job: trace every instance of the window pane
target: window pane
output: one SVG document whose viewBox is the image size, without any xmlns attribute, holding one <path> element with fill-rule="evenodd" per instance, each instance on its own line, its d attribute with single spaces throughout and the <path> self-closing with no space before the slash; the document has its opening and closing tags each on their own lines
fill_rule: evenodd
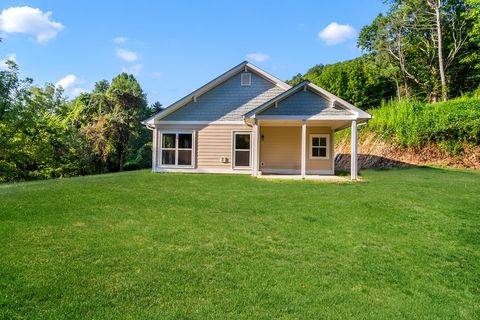
<svg viewBox="0 0 480 320">
<path fill-rule="evenodd" d="M 321 148 L 317 149 L 319 150 L 319 156 L 322 157 L 326 157 L 326 148 Z"/>
<path fill-rule="evenodd" d="M 250 151 L 236 151 L 235 154 L 235 164 L 233 164 L 237 167 L 249 167 L 250 165 Z"/>
<path fill-rule="evenodd" d="M 317 137 L 313 137 L 312 142 L 312 146 L 319 146 L 319 138 Z"/>
<path fill-rule="evenodd" d="M 192 149 L 192 134 L 179 134 L 178 139 L 179 140 L 178 144 L 179 144 L 178 148 L 188 149 Z"/>
<path fill-rule="evenodd" d="M 314 157 L 318 157 L 319 155 L 319 148 L 313 148 L 312 151 L 312 156 Z"/>
<path fill-rule="evenodd" d="M 162 164 L 167 165 L 174 165 L 175 163 L 175 150 L 162 150 Z"/>
<path fill-rule="evenodd" d="M 192 163 L 192 151 L 190 150 L 178 150 L 178 165 L 191 165 Z"/>
<path fill-rule="evenodd" d="M 174 134 L 163 134 L 162 148 L 175 148 L 175 141 L 176 135 Z"/>
<path fill-rule="evenodd" d="M 324 137 L 318 139 L 320 139 L 320 144 L 318 145 L 323 146 L 325 147 L 327 144 L 327 139 Z"/>
<path fill-rule="evenodd" d="M 236 134 L 235 137 L 235 149 L 250 149 L 250 134 Z"/>
</svg>

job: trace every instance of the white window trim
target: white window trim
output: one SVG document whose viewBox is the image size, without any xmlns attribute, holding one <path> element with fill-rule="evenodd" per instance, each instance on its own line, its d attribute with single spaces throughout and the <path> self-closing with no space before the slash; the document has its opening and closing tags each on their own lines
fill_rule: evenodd
<svg viewBox="0 0 480 320">
<path fill-rule="evenodd" d="M 326 160 L 330 159 L 330 135 L 328 134 L 310 134 L 309 137 L 309 159 L 312 160 Z M 313 151 L 312 153 L 313 145 L 313 138 L 326 138 L 326 147 L 325 145 L 326 151 L 326 155 L 325 157 L 317 156 L 313 156 Z"/>
<path fill-rule="evenodd" d="M 159 147 L 158 160 L 158 168 L 195 168 L 196 150 L 196 134 L 195 130 L 180 131 L 174 130 L 170 130 L 168 131 L 160 131 Z M 178 143 L 178 134 L 192 134 L 192 158 L 191 165 L 178 165 L 178 150 L 179 152 Z M 172 165 L 166 164 L 162 164 L 163 160 L 163 150 L 175 150 L 175 163 L 177 164 Z M 176 142 L 175 144 L 176 148 L 163 148 L 163 134 L 175 134 L 175 138 Z M 182 149 L 180 150 L 191 150 L 189 149 Z"/>
<path fill-rule="evenodd" d="M 232 131 L 232 158 L 231 156 L 232 162 L 232 169 L 235 170 L 250 170 L 252 167 L 252 132 L 250 131 Z M 237 150 L 235 147 L 235 139 L 237 134 L 248 134 L 250 137 L 250 146 L 249 150 L 250 154 L 249 155 L 250 157 L 249 166 L 235 166 L 236 161 L 235 156 Z M 238 151 L 245 151 L 248 149 L 238 149 Z"/>
<path fill-rule="evenodd" d="M 252 78 L 252 74 L 249 72 L 244 72 L 242 73 L 241 74 L 241 86 L 251 86 Z M 248 81 L 244 81 L 244 79 L 248 79 Z"/>
</svg>

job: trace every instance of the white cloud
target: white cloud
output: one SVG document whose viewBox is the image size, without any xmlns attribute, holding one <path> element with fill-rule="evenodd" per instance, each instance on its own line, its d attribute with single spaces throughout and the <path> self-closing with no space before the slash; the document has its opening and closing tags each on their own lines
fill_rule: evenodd
<svg viewBox="0 0 480 320">
<path fill-rule="evenodd" d="M 138 76 L 140 73 L 143 67 L 143 65 L 141 64 L 136 64 L 129 67 L 122 67 L 122 72 L 125 72 L 131 74 L 135 76 Z"/>
<path fill-rule="evenodd" d="M 0 70 L 4 70 L 8 69 L 7 61 L 10 60 L 14 62 L 16 62 L 16 55 L 14 53 L 10 53 L 9 55 L 8 53 L 2 61 L 0 61 Z"/>
<path fill-rule="evenodd" d="M 328 45 L 335 45 L 346 41 L 355 37 L 357 32 L 354 28 L 347 24 L 343 25 L 339 24 L 335 22 L 329 23 L 329 25 L 319 32 L 318 36 L 322 40 Z"/>
<path fill-rule="evenodd" d="M 154 72 L 153 75 L 153 77 L 158 78 L 161 76 L 161 73 L 157 71 L 158 72 Z"/>
<path fill-rule="evenodd" d="M 37 42 L 44 43 L 56 36 L 58 32 L 62 30 L 64 27 L 61 23 L 53 21 L 50 18 L 52 12 L 43 12 L 39 9 L 26 6 L 21 7 L 12 7 L 5 9 L 3 9 L 0 15 L 0 30 L 6 33 L 23 33 L 33 35 L 36 37 Z"/>
<path fill-rule="evenodd" d="M 112 39 L 113 43 L 118 44 L 122 44 L 127 42 L 128 40 L 128 38 L 124 37 L 116 37 Z"/>
<path fill-rule="evenodd" d="M 137 53 L 135 52 L 124 49 L 119 49 L 121 48 L 117 49 L 117 56 L 121 59 L 126 61 L 131 62 L 138 60 L 139 57 Z"/>
<path fill-rule="evenodd" d="M 251 54 L 247 54 L 247 60 L 250 60 L 256 62 L 262 62 L 266 61 L 271 58 L 270 57 L 268 54 L 260 53 L 249 53 Z"/>
<path fill-rule="evenodd" d="M 75 97 L 79 95 L 81 93 L 87 91 L 77 85 L 81 85 L 84 81 L 80 79 L 76 76 L 72 74 L 66 76 L 60 80 L 55 84 L 58 87 L 62 87 L 66 95 L 70 97 Z"/>
</svg>

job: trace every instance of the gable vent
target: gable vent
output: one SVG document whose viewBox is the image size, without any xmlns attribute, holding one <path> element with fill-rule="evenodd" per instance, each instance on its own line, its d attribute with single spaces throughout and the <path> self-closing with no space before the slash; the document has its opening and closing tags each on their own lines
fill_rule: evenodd
<svg viewBox="0 0 480 320">
<path fill-rule="evenodd" d="M 250 86 L 251 84 L 251 73 L 244 72 L 246 73 L 241 73 L 241 86 Z"/>
</svg>

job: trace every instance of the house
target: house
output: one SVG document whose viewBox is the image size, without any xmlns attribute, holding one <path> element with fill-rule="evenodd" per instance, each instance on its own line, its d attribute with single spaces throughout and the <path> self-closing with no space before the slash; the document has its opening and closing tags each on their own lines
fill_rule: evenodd
<svg viewBox="0 0 480 320">
<path fill-rule="evenodd" d="M 153 144 L 152 171 L 159 172 L 242 173 L 257 176 L 264 174 L 296 174 L 304 178 L 308 175 L 334 175 L 334 132 L 348 127 L 352 127 L 351 168 L 351 178 L 355 180 L 357 176 L 357 125 L 369 120 L 371 115 L 308 81 L 303 82 L 293 87 L 248 62 L 243 62 L 143 122 L 149 129 L 153 130 Z"/>
</svg>

